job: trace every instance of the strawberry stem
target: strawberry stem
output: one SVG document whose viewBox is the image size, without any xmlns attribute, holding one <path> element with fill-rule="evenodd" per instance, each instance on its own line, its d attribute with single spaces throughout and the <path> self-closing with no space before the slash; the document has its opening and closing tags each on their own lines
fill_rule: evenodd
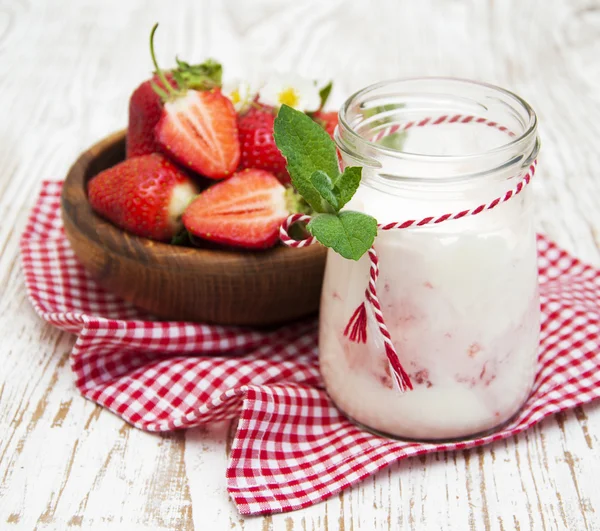
<svg viewBox="0 0 600 531">
<path fill-rule="evenodd" d="M 159 66 L 156 59 L 154 47 L 154 36 L 159 24 L 156 22 L 151 31 L 150 38 L 150 51 L 155 70 L 161 82 L 162 82 L 166 90 L 162 90 L 156 84 L 152 84 L 154 90 L 165 102 L 175 98 L 181 94 L 174 89 Z"/>
<path fill-rule="evenodd" d="M 170 99 L 169 94 L 165 91 L 158 85 L 152 81 L 151 82 L 151 86 L 153 90 L 156 92 L 164 103 Z"/>
</svg>

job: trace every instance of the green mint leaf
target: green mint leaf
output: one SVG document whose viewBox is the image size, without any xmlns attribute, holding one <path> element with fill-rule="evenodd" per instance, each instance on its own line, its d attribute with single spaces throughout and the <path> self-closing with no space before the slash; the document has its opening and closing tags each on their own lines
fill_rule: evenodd
<svg viewBox="0 0 600 531">
<path fill-rule="evenodd" d="M 318 214 L 311 220 L 307 226 L 308 231 L 321 243 L 348 259 L 357 260 L 366 253 L 373 244 L 377 231 L 377 221 L 372 217 L 362 213 L 351 211 L 346 211 L 338 214 Z"/>
<path fill-rule="evenodd" d="M 321 195 L 312 183 L 311 178 L 314 172 L 320 170 L 330 176 L 337 176 L 339 172 L 338 162 L 335 144 L 325 130 L 304 113 L 293 109 L 286 105 L 282 105 L 275 120 L 274 127 L 274 139 L 278 148 L 287 161 L 287 167 L 293 185 L 316 212 L 323 212 L 328 210 L 323 203 Z"/>
<path fill-rule="evenodd" d="M 342 208 L 354 195 L 361 181 L 362 169 L 363 168 L 354 166 L 345 168 L 344 172 L 337 177 L 333 182 L 334 186 L 334 194 L 336 195 L 338 202 L 338 210 Z"/>
<path fill-rule="evenodd" d="M 339 209 L 339 202 L 333 190 L 333 184 L 331 179 L 325 172 L 318 170 L 311 175 L 311 182 L 324 200 L 333 208 L 336 213 Z"/>
<path fill-rule="evenodd" d="M 330 95 L 332 89 L 333 83 L 331 80 L 329 83 L 319 90 L 320 102 L 319 110 L 323 109 Z"/>
</svg>

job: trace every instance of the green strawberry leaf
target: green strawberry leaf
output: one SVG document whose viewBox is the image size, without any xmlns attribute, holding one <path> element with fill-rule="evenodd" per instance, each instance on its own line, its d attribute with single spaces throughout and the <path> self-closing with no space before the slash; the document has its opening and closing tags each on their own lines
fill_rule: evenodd
<svg viewBox="0 0 600 531">
<path fill-rule="evenodd" d="M 335 144 L 325 130 L 304 113 L 297 111 L 286 105 L 282 105 L 274 122 L 274 139 L 278 148 L 287 161 L 287 167 L 293 185 L 317 213 L 329 210 L 323 204 L 321 195 L 310 180 L 313 173 L 320 170 L 331 177 L 339 175 L 339 168 Z"/>
<path fill-rule="evenodd" d="M 338 210 L 342 208 L 354 195 L 361 181 L 362 169 L 363 168 L 354 166 L 345 168 L 344 172 L 338 175 L 338 177 L 333 181 L 334 189 L 338 202 Z"/>
<path fill-rule="evenodd" d="M 372 217 L 362 213 L 351 211 L 347 211 L 336 214 L 318 214 L 311 220 L 307 226 L 308 231 L 321 243 L 348 259 L 357 260 L 372 246 L 377 232 L 377 221 Z"/>
<path fill-rule="evenodd" d="M 329 83 L 319 90 L 320 102 L 319 110 L 323 109 L 330 95 L 332 89 L 333 83 L 331 80 Z"/>
<path fill-rule="evenodd" d="M 324 200 L 332 207 L 335 212 L 339 211 L 339 202 L 333 190 L 333 184 L 331 179 L 325 172 L 318 170 L 311 175 L 311 183 L 319 193 Z"/>
<path fill-rule="evenodd" d="M 197 65 L 191 65 L 186 62 L 176 58 L 178 67 L 172 73 L 174 77 L 183 88 L 199 90 L 208 90 L 216 87 L 220 87 L 222 83 L 222 65 L 211 58 L 202 63 Z"/>
<path fill-rule="evenodd" d="M 188 69 L 190 68 L 190 64 L 184 61 L 179 59 L 177 55 L 176 58 L 177 67 L 183 70 Z"/>
</svg>

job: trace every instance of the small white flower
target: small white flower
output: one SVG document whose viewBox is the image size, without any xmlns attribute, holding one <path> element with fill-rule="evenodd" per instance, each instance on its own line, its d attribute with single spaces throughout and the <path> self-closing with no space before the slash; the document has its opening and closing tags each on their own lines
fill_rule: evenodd
<svg viewBox="0 0 600 531">
<path fill-rule="evenodd" d="M 262 84 L 256 80 L 231 80 L 223 83 L 222 89 L 222 93 L 231 100 L 237 113 L 242 112 L 249 108 L 256 96 Z"/>
<path fill-rule="evenodd" d="M 284 104 L 303 112 L 309 112 L 316 111 L 320 105 L 319 89 L 314 81 L 293 74 L 281 75 L 277 74 L 270 77 L 265 84 L 259 91 L 259 101 L 264 104 L 278 108 Z"/>
</svg>

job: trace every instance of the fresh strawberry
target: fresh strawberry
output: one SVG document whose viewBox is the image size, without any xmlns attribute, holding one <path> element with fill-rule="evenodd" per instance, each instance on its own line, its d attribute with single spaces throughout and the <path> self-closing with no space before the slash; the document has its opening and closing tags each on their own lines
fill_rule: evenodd
<svg viewBox="0 0 600 531">
<path fill-rule="evenodd" d="M 286 168 L 286 161 L 276 146 L 273 136 L 273 126 L 276 113 L 273 108 L 262 106 L 258 108 L 252 108 L 245 114 L 239 117 L 238 124 L 241 154 L 240 161 L 240 169 L 250 168 L 261 169 L 273 173 L 282 183 L 286 184 L 290 182 L 290 178 Z"/>
<path fill-rule="evenodd" d="M 214 179 L 219 179 L 229 176 L 237 168 L 240 155 L 236 114 L 232 102 L 220 92 L 221 66 L 213 61 L 194 67 L 180 61 L 178 70 L 171 72 L 178 88 L 173 88 L 168 82 L 164 73 L 158 65 L 155 57 L 153 39 L 158 25 L 154 25 L 150 38 L 150 51 L 157 75 L 166 89 L 153 85 L 154 89 L 164 103 L 160 119 L 155 128 L 155 138 L 161 149 L 181 164 L 204 176 Z M 189 90 L 199 85 L 204 90 Z"/>
<path fill-rule="evenodd" d="M 330 112 L 318 111 L 313 115 L 313 119 L 323 127 L 332 138 L 334 134 L 335 129 L 338 124 L 338 112 Z"/>
<path fill-rule="evenodd" d="M 154 84 L 165 90 L 161 80 L 155 75 L 152 79 L 144 82 L 132 93 L 129 103 L 129 118 L 127 134 L 126 151 L 127 158 L 149 154 L 159 151 L 159 147 L 155 139 L 154 130 L 161 116 L 163 105 L 160 97 L 153 88 Z M 172 87 L 176 88 L 171 74 L 167 72 L 166 76 Z"/>
<path fill-rule="evenodd" d="M 90 204 L 95 211 L 121 228 L 136 235 L 167 242 L 182 228 L 181 217 L 186 207 L 198 192 L 197 188 L 186 174 L 162 155 L 157 153 L 128 159 L 96 175 L 88 182 L 88 196 Z"/>
<path fill-rule="evenodd" d="M 156 74 L 153 78 L 142 83 L 132 94 L 129 104 L 129 117 L 126 154 L 128 158 L 160 151 L 158 143 L 156 142 L 154 130 L 161 117 L 163 106 L 162 97 L 167 95 L 169 88 L 176 89 L 182 88 L 189 89 L 205 90 L 220 86 L 222 74 L 222 68 L 220 64 L 210 59 L 198 65 L 191 65 L 184 61 L 177 59 L 177 67 L 165 73 L 165 77 L 170 87 L 166 86 L 160 76 Z M 153 39 L 157 26 L 156 24 L 151 33 L 151 53 L 153 56 Z"/>
<path fill-rule="evenodd" d="M 208 240 L 228 245 L 247 248 L 269 248 L 277 242 L 281 224 L 289 214 L 286 197 L 286 189 L 273 174 L 262 170 L 246 169 L 235 174 L 229 179 L 210 187 L 198 196 L 186 209 L 183 216 L 183 224 L 192 235 Z"/>
</svg>

